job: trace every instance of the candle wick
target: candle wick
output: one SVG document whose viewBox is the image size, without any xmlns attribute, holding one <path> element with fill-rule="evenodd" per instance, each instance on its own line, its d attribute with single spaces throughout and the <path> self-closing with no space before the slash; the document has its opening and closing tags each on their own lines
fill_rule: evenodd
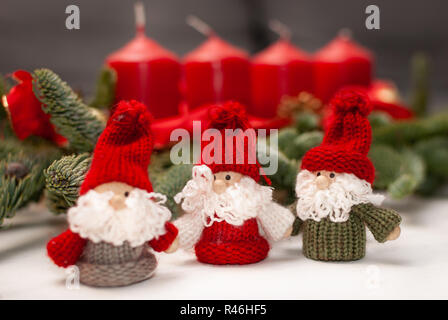
<svg viewBox="0 0 448 320">
<path fill-rule="evenodd" d="M 136 25 L 136 29 L 138 34 L 144 34 L 145 32 L 146 19 L 145 17 L 144 6 L 142 1 L 137 1 L 134 6 L 135 18 Z"/>
<path fill-rule="evenodd" d="M 200 33 L 206 36 L 213 36 L 215 33 L 213 29 L 205 22 L 196 16 L 194 15 L 188 15 L 186 18 L 186 23 L 194 29 Z"/>
<path fill-rule="evenodd" d="M 274 32 L 279 35 L 280 38 L 285 40 L 288 41 L 291 39 L 291 33 L 292 35 L 290 28 L 278 20 L 274 19 L 273 19 L 269 21 L 269 28 Z"/>
<path fill-rule="evenodd" d="M 351 39 L 352 37 L 352 30 L 348 28 L 343 28 L 339 31 L 338 35 L 341 37 Z"/>
</svg>

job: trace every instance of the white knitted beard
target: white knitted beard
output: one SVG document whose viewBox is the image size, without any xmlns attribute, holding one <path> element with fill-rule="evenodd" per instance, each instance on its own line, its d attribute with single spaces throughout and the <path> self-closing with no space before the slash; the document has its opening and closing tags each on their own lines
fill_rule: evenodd
<svg viewBox="0 0 448 320">
<path fill-rule="evenodd" d="M 109 201 L 114 195 L 112 191 L 101 193 L 91 190 L 86 194 L 79 198 L 76 206 L 69 209 L 68 214 L 68 220 L 70 228 L 73 232 L 77 233 L 83 238 L 87 238 L 96 243 L 103 241 L 118 246 L 122 245 L 127 240 L 132 247 L 137 247 L 153 239 L 166 233 L 165 224 L 171 217 L 171 213 L 166 207 L 162 205 L 166 200 L 166 196 L 156 193 L 149 193 L 144 190 L 134 188 L 125 200 L 126 208 L 120 210 L 116 210 L 110 206 Z"/>
<path fill-rule="evenodd" d="M 188 213 L 200 215 L 203 221 L 205 227 L 209 227 L 216 221 L 218 222 L 225 221 L 230 224 L 240 226 L 248 219 L 255 218 L 260 211 L 264 206 L 272 201 L 272 190 L 270 187 L 262 186 L 249 177 L 245 176 L 237 183 L 227 188 L 222 194 L 218 194 L 213 191 L 213 185 L 214 177 L 210 168 L 205 165 L 193 167 L 193 176 L 180 193 L 175 196 L 175 202 L 180 203 L 183 199 L 182 206 L 183 210 Z"/>
<path fill-rule="evenodd" d="M 316 175 L 307 170 L 303 170 L 298 174 L 295 192 L 298 198 L 297 207 L 297 214 L 300 219 L 305 220 L 310 219 L 317 221 L 327 217 L 334 222 L 344 222 L 348 220 L 352 206 L 362 203 L 372 203 L 376 205 L 380 205 L 384 199 L 384 196 L 373 194 L 371 186 L 367 181 L 360 179 L 353 174 L 343 173 L 338 173 L 328 189 L 322 190 L 318 189 L 314 182 Z"/>
</svg>

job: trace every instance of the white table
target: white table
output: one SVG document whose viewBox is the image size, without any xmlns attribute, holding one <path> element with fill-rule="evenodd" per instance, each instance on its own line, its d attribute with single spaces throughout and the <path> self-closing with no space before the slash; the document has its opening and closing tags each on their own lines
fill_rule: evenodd
<svg viewBox="0 0 448 320">
<path fill-rule="evenodd" d="M 379 299 L 448 298 L 448 198 L 439 197 L 428 200 L 413 198 L 393 203 L 388 201 L 384 204 L 401 212 L 403 217 L 402 234 L 398 240 L 382 244 L 376 243 L 368 232 L 367 256 L 360 261 L 345 263 L 327 263 L 308 260 L 301 254 L 301 237 L 295 237 L 275 244 L 266 260 L 257 264 L 244 266 L 212 266 L 198 263 L 191 253 L 180 251 L 170 255 L 160 253 L 158 270 L 152 279 L 128 287 L 100 289 L 87 287 L 82 285 L 78 288 L 66 288 L 66 271 L 53 265 L 46 256 L 45 245 L 50 238 L 65 228 L 65 216 L 56 217 L 47 212 L 43 204 L 35 204 L 19 213 L 8 224 L 10 228 L 0 231 L 0 298 L 5 299 L 153 299 L 334 299 Z"/>
</svg>

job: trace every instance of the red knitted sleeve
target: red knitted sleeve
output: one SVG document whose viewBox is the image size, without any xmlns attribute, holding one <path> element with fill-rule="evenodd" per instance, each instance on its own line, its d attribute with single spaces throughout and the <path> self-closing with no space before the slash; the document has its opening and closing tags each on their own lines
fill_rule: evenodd
<svg viewBox="0 0 448 320">
<path fill-rule="evenodd" d="M 160 236 L 156 239 L 155 238 L 150 241 L 149 240 L 149 244 L 155 251 L 160 252 L 167 250 L 171 245 L 176 238 L 178 234 L 178 230 L 172 223 L 168 222 L 165 223 L 166 232 L 164 235 Z"/>
<path fill-rule="evenodd" d="M 50 240 L 47 245 L 47 251 L 48 255 L 53 261 L 57 266 L 65 268 L 69 266 L 74 265 L 77 261 L 82 253 L 87 240 L 83 239 L 77 234 L 68 229 L 64 232 L 58 236 Z"/>
</svg>

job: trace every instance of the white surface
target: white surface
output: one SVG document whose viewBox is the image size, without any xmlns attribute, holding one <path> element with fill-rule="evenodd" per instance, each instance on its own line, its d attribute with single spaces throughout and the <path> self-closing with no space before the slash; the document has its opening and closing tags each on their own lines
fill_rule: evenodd
<svg viewBox="0 0 448 320">
<path fill-rule="evenodd" d="M 301 254 L 301 237 L 297 237 L 275 244 L 266 260 L 257 264 L 244 266 L 212 266 L 198 263 L 192 254 L 180 251 L 170 255 L 160 254 L 158 270 L 153 278 L 138 284 L 121 288 L 96 289 L 81 285 L 78 289 L 67 289 L 65 285 L 66 270 L 55 267 L 46 256 L 45 249 L 46 242 L 65 228 L 64 217 L 55 217 L 45 211 L 43 205 L 34 205 L 11 220 L 9 229 L 0 231 L 0 298 L 6 299 L 29 298 L 52 299 L 244 299 L 371 299 L 448 298 L 448 199 L 423 200 L 413 198 L 397 203 L 384 204 L 401 212 L 403 217 L 402 234 L 398 240 L 382 244 L 376 243 L 368 232 L 367 256 L 360 261 L 345 263 L 327 263 L 308 260 Z"/>
</svg>

